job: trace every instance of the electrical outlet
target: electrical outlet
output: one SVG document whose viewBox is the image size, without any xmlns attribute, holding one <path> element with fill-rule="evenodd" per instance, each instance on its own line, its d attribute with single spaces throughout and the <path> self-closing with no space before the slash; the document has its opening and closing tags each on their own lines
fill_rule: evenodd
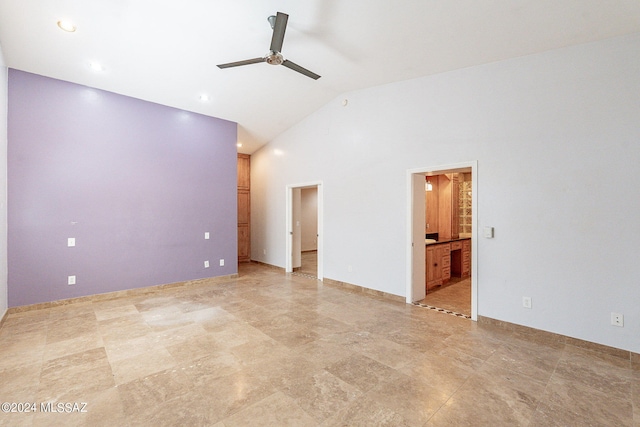
<svg viewBox="0 0 640 427">
<path fill-rule="evenodd" d="M 623 314 L 611 312 L 611 325 L 616 326 L 623 327 L 624 323 Z"/>
<path fill-rule="evenodd" d="M 532 302 L 531 297 L 523 297 L 522 302 L 524 308 L 532 309 Z"/>
<path fill-rule="evenodd" d="M 68 238 L 68 247 L 74 247 L 76 243 L 75 240 L 75 238 Z"/>
<path fill-rule="evenodd" d="M 352 265 L 349 265 L 348 267 L 348 271 L 351 272 L 353 271 L 353 269 Z"/>
<path fill-rule="evenodd" d="M 266 249 L 263 249 L 263 255 L 266 255 L 267 251 Z"/>
<path fill-rule="evenodd" d="M 204 261 L 204 268 L 209 268 L 209 261 L 207 260 L 208 261 Z"/>
<path fill-rule="evenodd" d="M 210 239 L 210 234 L 209 232 L 205 232 L 204 234 L 204 238 L 206 239 Z"/>
<path fill-rule="evenodd" d="M 220 259 L 219 264 L 221 265 L 219 266 L 224 266 L 225 264 L 224 259 Z"/>
<path fill-rule="evenodd" d="M 70 276 L 68 276 L 68 285 L 75 285 L 76 283 L 76 276 L 74 275 Z"/>
</svg>

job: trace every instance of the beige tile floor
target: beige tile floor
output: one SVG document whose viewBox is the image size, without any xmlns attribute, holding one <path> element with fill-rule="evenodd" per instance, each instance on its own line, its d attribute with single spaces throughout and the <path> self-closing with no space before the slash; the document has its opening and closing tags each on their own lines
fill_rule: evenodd
<svg viewBox="0 0 640 427">
<path fill-rule="evenodd" d="M 22 426 L 80 425 L 101 426 L 341 426 L 345 425 L 446 426 L 640 426 L 640 370 L 625 360 L 564 344 L 521 339 L 503 330 L 422 308 L 331 288 L 318 281 L 254 264 L 241 265 L 239 277 L 225 282 L 162 290 L 152 294 L 100 302 L 77 304 L 10 315 L 0 331 L 0 402 L 36 403 L 36 413 L 0 413 L 0 425 Z M 44 413 L 40 403 L 86 403 L 86 412 Z"/>
<path fill-rule="evenodd" d="M 464 279 L 452 277 L 450 284 L 429 290 L 425 298 L 418 302 L 429 305 L 449 310 L 469 316 L 471 316 L 471 278 L 464 278 Z"/>
<path fill-rule="evenodd" d="M 301 253 L 301 267 L 295 269 L 294 272 L 310 276 L 317 277 L 317 251 L 306 251 Z"/>
</svg>

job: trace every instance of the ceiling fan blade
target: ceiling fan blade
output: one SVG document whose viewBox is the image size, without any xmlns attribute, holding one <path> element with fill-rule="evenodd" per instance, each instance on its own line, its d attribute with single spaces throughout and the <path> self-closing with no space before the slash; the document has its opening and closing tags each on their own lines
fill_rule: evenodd
<svg viewBox="0 0 640 427">
<path fill-rule="evenodd" d="M 240 61 L 222 64 L 216 66 L 222 69 L 239 66 L 248 65 L 263 62 L 266 60 L 262 57 L 258 58 L 256 58 Z"/>
<path fill-rule="evenodd" d="M 282 65 L 293 70 L 305 75 L 315 80 L 319 79 L 321 76 L 292 62 L 293 61 L 286 60 L 280 65 Z"/>
<path fill-rule="evenodd" d="M 272 39 L 271 43 L 270 50 L 274 52 L 281 52 L 282 47 L 286 28 L 288 19 L 288 15 L 281 12 L 277 12 L 276 20 L 274 25 Z"/>
</svg>

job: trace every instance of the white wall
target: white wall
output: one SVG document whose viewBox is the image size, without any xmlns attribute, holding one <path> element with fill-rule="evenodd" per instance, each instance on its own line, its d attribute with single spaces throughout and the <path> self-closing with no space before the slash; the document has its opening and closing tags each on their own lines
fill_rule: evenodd
<svg viewBox="0 0 640 427">
<path fill-rule="evenodd" d="M 8 306 L 7 267 L 7 136 L 8 74 L 5 64 L 1 48 L 0 46 L 0 319 L 5 314 Z"/>
<path fill-rule="evenodd" d="M 323 107 L 252 156 L 252 259 L 280 266 L 285 266 L 285 185 L 316 180 L 324 181 L 324 277 L 404 296 L 406 275 L 406 169 L 478 160 L 478 227 L 495 226 L 495 239 L 478 238 L 478 314 L 640 353 L 640 274 L 635 266 L 639 258 L 640 215 L 640 175 L 637 170 L 640 159 L 640 33 L 630 36 L 587 44 L 349 93 Z M 610 326 L 610 312 L 624 313 L 624 328 Z M 522 296 L 532 297 L 533 309 L 522 308 Z M 348 106 L 342 106 L 342 98 L 349 98 Z"/>
</svg>

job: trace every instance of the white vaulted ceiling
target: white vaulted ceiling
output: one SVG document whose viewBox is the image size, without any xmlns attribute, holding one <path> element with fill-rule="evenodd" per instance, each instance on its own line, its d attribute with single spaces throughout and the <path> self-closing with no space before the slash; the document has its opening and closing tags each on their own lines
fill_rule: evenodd
<svg viewBox="0 0 640 427">
<path fill-rule="evenodd" d="M 640 31 L 640 0 L 630 0 L 216 0 L 0 0 L 0 45 L 9 67 L 102 89 L 170 106 L 238 122 L 240 127 L 239 139 L 244 145 L 240 151 L 250 153 L 342 93 L 373 86 L 486 63 Z M 216 64 L 258 57 L 268 52 L 272 31 L 266 18 L 278 11 L 290 14 L 282 51 L 285 57 L 321 75 L 317 82 L 282 66 L 270 66 L 263 63 L 221 70 Z M 75 33 L 62 32 L 55 24 L 62 19 L 70 20 L 78 27 Z M 105 69 L 98 73 L 88 66 L 91 61 L 99 61 Z M 200 94 L 208 94 L 208 102 L 199 101 Z"/>
</svg>

